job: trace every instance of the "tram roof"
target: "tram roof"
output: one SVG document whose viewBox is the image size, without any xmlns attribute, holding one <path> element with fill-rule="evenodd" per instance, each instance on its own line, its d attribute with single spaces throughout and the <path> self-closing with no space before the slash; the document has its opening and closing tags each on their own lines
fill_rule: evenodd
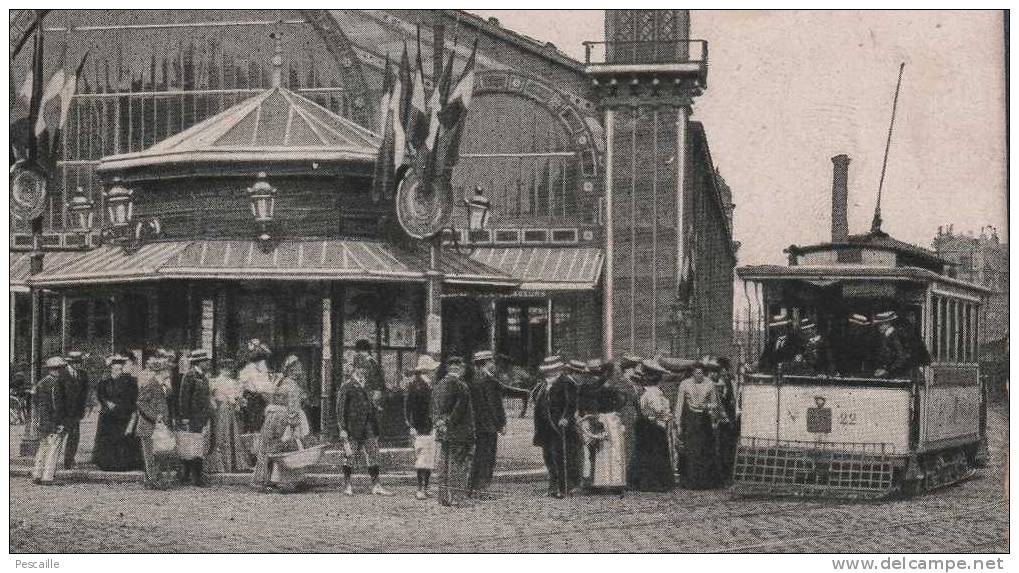
<svg viewBox="0 0 1019 573">
<path fill-rule="evenodd" d="M 813 265 L 809 266 L 759 265 L 748 265 L 736 268 L 737 275 L 740 279 L 757 281 L 768 280 L 792 280 L 833 283 L 849 280 L 900 281 L 924 283 L 941 283 L 985 294 L 991 294 L 995 291 L 986 287 L 939 274 L 927 269 L 909 266 L 893 267 L 858 265 Z"/>
</svg>

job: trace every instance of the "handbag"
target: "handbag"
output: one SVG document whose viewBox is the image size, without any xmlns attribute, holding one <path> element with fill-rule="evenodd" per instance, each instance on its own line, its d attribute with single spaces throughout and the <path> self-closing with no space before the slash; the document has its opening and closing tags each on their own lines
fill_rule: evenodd
<svg viewBox="0 0 1019 573">
<path fill-rule="evenodd" d="M 162 455 L 175 454 L 177 447 L 177 440 L 175 435 L 167 427 L 163 422 L 156 422 L 151 436 L 153 447 L 153 455 Z"/>
</svg>

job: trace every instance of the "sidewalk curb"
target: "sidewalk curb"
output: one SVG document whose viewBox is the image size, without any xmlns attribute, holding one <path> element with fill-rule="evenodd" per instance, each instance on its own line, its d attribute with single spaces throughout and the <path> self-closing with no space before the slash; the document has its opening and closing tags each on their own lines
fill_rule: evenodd
<svg viewBox="0 0 1019 573">
<path fill-rule="evenodd" d="M 143 471 L 114 472 L 90 469 L 57 470 L 56 478 L 61 481 L 79 483 L 143 483 Z M 509 470 L 495 473 L 494 481 L 504 483 L 528 483 L 545 481 L 547 474 L 545 469 L 524 469 L 522 470 Z M 207 476 L 207 484 L 214 485 L 246 486 L 251 484 L 252 473 L 227 473 L 225 474 L 211 474 Z M 309 484 L 316 487 L 343 487 L 343 475 L 338 473 L 313 473 L 306 476 Z M 416 485 L 416 473 L 412 472 L 381 473 L 380 481 L 387 485 Z M 17 464 L 12 460 L 9 470 L 10 477 L 30 477 L 32 470 L 30 466 Z M 368 484 L 367 476 L 362 473 L 354 473 L 353 480 L 355 485 Z"/>
</svg>

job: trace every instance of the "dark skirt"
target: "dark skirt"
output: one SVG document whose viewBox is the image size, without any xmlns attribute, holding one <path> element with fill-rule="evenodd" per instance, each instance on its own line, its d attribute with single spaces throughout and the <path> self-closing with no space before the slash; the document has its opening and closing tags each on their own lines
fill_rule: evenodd
<svg viewBox="0 0 1019 573">
<path fill-rule="evenodd" d="M 717 488 L 722 486 L 719 452 L 716 446 L 716 436 L 711 424 L 711 416 L 706 412 L 691 411 L 684 403 L 683 409 L 682 440 L 684 447 L 684 454 L 682 460 L 680 484 L 684 489 L 708 489 Z"/>
<path fill-rule="evenodd" d="M 634 472 L 632 483 L 633 488 L 639 491 L 669 491 L 675 487 L 675 479 L 670 460 L 668 437 L 665 429 L 639 416 L 636 422 L 636 430 Z"/>
<path fill-rule="evenodd" d="M 106 471 L 131 471 L 141 469 L 143 464 L 140 441 L 134 434 L 125 435 L 125 431 L 130 419 L 129 417 L 115 416 L 108 413 L 101 413 L 98 422 L 92 459 L 94 464 L 100 469 Z"/>
<path fill-rule="evenodd" d="M 242 409 L 242 420 L 244 433 L 255 433 L 260 432 L 264 424 L 267 401 L 261 394 L 247 390 L 243 391 L 244 406 Z"/>
</svg>

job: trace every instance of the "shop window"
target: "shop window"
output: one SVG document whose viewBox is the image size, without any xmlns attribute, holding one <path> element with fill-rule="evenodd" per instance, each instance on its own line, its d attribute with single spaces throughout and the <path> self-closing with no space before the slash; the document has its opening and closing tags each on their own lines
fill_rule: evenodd
<svg viewBox="0 0 1019 573">
<path fill-rule="evenodd" d="M 111 332 L 111 311 L 110 300 L 103 298 L 99 298 L 95 300 L 95 308 L 93 318 L 94 332 L 94 336 L 99 339 L 108 338 Z"/>
</svg>

